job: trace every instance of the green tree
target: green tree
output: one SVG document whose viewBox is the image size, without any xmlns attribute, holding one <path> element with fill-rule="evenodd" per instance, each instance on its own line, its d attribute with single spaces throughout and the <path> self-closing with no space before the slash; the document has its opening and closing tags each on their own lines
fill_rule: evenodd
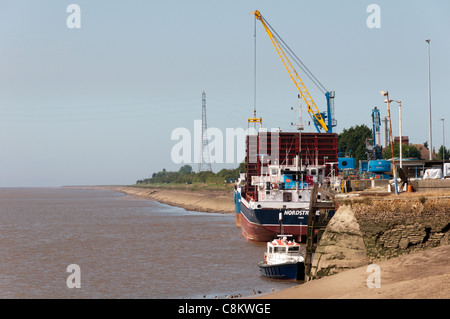
<svg viewBox="0 0 450 319">
<path fill-rule="evenodd" d="M 415 158 L 419 159 L 421 158 L 421 154 L 420 152 L 415 146 L 411 145 L 402 145 L 402 157 L 405 158 Z M 391 147 L 389 146 L 383 150 L 383 158 L 386 159 L 391 159 L 392 157 Z M 400 145 L 397 141 L 394 144 L 394 155 L 395 157 L 399 157 L 400 151 Z"/>
<path fill-rule="evenodd" d="M 200 183 L 216 184 L 223 183 L 235 180 L 239 177 L 239 173 L 243 173 L 245 170 L 245 164 L 243 161 L 237 168 L 233 169 L 223 169 L 216 174 L 214 172 L 204 171 L 195 173 L 190 165 L 185 165 L 180 168 L 179 171 L 174 172 L 168 171 L 165 168 L 161 171 L 152 174 L 151 178 L 144 179 L 136 181 L 136 184 L 148 184 L 171 183 L 179 183 L 183 184 Z"/>
<path fill-rule="evenodd" d="M 444 159 L 450 159 L 450 150 L 445 147 L 441 145 L 437 154 L 436 155 L 435 159 L 440 160 L 442 160 L 444 154 Z"/>
<path fill-rule="evenodd" d="M 193 170 L 192 168 L 193 167 L 189 165 L 185 165 L 180 168 L 179 173 L 184 174 L 191 174 Z"/>
<path fill-rule="evenodd" d="M 354 127 L 353 126 L 348 129 L 344 129 L 342 133 L 338 134 L 338 150 L 343 154 L 349 154 L 354 157 L 357 163 L 361 160 L 366 160 L 367 158 L 365 153 L 366 149 L 365 143 L 366 139 L 372 137 L 372 132 L 367 126 L 363 124 L 364 125 L 358 125 Z"/>
<path fill-rule="evenodd" d="M 241 162 L 237 169 L 238 171 L 238 173 L 244 173 L 245 171 L 245 161 Z"/>
</svg>

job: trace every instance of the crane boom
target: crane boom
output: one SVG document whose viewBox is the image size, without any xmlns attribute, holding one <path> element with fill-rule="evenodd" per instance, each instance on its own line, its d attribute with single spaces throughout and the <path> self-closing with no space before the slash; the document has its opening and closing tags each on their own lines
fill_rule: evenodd
<svg viewBox="0 0 450 319">
<path fill-rule="evenodd" d="M 257 9 L 254 13 L 256 19 L 258 19 L 262 24 L 271 41 L 275 48 L 285 67 L 305 102 L 306 102 L 308 112 L 317 123 L 327 132 L 328 128 L 323 118 L 310 94 L 306 88 L 303 82 L 292 65 L 281 46 L 273 34 L 262 16 Z"/>
</svg>

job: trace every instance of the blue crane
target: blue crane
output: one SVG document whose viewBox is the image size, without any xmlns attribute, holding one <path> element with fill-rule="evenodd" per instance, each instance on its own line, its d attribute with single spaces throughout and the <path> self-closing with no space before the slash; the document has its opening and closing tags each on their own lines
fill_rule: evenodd
<svg viewBox="0 0 450 319">
<path fill-rule="evenodd" d="M 375 107 L 372 111 L 372 139 L 366 139 L 366 151 L 368 160 L 377 160 L 382 158 L 382 147 L 380 141 L 380 132 L 381 124 L 380 113 L 379 108 Z"/>
</svg>

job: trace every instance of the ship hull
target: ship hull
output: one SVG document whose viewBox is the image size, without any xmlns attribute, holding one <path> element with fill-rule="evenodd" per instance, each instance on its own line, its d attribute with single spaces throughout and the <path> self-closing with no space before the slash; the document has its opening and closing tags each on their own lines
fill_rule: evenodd
<svg viewBox="0 0 450 319">
<path fill-rule="evenodd" d="M 294 209 L 269 209 L 271 208 L 253 209 L 248 207 L 241 201 L 240 210 L 240 222 L 242 234 L 248 241 L 265 242 L 270 241 L 275 238 L 280 233 L 290 234 L 296 237 L 299 242 L 301 242 L 301 237 L 306 235 L 308 216 L 307 212 L 304 208 Z M 279 216 L 280 212 L 282 215 L 281 226 L 279 220 Z"/>
<path fill-rule="evenodd" d="M 295 280 L 304 280 L 304 263 L 302 262 L 287 263 L 279 264 L 268 265 L 267 263 L 261 262 L 258 265 L 261 273 L 263 276 L 274 279 Z"/>
</svg>

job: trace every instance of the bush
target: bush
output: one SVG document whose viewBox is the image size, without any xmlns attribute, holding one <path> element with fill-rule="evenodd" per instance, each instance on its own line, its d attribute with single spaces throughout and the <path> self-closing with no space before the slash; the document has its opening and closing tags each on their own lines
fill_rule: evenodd
<svg viewBox="0 0 450 319">
<path fill-rule="evenodd" d="M 151 178 L 144 179 L 136 181 L 136 184 L 157 184 L 168 183 L 189 184 L 196 183 L 219 184 L 226 183 L 238 179 L 240 173 L 245 172 L 245 164 L 241 163 L 237 169 L 223 169 L 217 173 L 206 171 L 195 173 L 190 165 L 184 165 L 176 172 L 169 172 L 164 169 L 158 173 L 153 173 Z"/>
</svg>

